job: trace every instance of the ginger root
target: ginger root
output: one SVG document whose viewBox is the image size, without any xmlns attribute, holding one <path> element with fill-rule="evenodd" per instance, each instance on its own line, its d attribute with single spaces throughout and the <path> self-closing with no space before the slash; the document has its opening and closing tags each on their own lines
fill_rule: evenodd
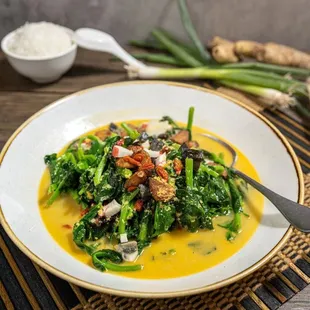
<svg viewBox="0 0 310 310">
<path fill-rule="evenodd" d="M 218 36 L 217 36 L 212 39 L 212 40 L 209 44 L 209 45 L 212 49 L 212 55 L 215 60 L 219 63 L 234 63 L 239 62 L 239 58 L 234 49 L 234 43 L 231 41 L 222 38 Z"/>
<path fill-rule="evenodd" d="M 208 45 L 212 48 L 219 45 L 224 44 L 233 44 L 233 42 L 222 38 L 218 36 L 215 36 Z"/>
<path fill-rule="evenodd" d="M 264 45 L 264 49 L 257 54 L 257 60 L 263 62 L 275 64 L 282 65 L 297 67 L 310 69 L 310 55 L 293 48 L 287 46 L 274 43 L 270 42 L 265 44 Z"/>
<path fill-rule="evenodd" d="M 239 62 L 240 59 L 239 58 L 236 54 L 234 50 L 234 44 L 232 43 L 226 43 L 215 46 L 213 49 L 212 47 L 212 55 L 215 60 L 219 63 L 234 63 Z"/>
<path fill-rule="evenodd" d="M 256 58 L 259 53 L 261 53 L 262 50 L 264 50 L 264 45 L 254 41 L 240 40 L 241 41 L 237 41 L 234 43 L 235 53 L 237 54 L 245 57 Z"/>
<path fill-rule="evenodd" d="M 241 40 L 234 42 L 226 40 L 220 37 L 214 37 L 210 44 L 212 51 L 212 55 L 217 62 L 222 63 L 233 63 L 237 62 L 244 57 L 249 57 L 261 62 L 280 65 L 310 69 L 310 55 L 290 47 L 271 42 L 263 44 L 253 41 Z"/>
</svg>

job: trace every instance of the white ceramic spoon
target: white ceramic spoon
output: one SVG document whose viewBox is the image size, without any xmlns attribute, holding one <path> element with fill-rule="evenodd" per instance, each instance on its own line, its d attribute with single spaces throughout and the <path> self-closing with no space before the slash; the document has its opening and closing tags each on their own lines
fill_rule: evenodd
<svg viewBox="0 0 310 310">
<path fill-rule="evenodd" d="M 132 66 L 139 67 L 145 67 L 145 64 L 137 60 L 124 50 L 117 42 L 112 36 L 102 31 L 90 28 L 81 28 L 75 31 L 73 39 L 80 47 L 91 50 L 105 52 L 112 54 L 119 58 L 127 64 Z"/>
</svg>

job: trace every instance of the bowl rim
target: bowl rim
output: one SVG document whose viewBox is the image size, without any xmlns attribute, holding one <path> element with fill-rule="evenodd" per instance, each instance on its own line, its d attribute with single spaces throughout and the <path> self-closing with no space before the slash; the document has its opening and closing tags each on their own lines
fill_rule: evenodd
<svg viewBox="0 0 310 310">
<path fill-rule="evenodd" d="M 8 50 L 8 43 L 10 40 L 15 34 L 19 28 L 16 29 L 7 34 L 1 41 L 1 50 L 8 56 L 15 59 L 28 61 L 35 62 L 33 61 L 38 61 L 53 60 L 64 56 L 68 54 L 77 49 L 77 45 L 73 38 L 74 31 L 73 30 L 63 26 L 59 25 L 56 25 L 62 28 L 70 35 L 71 43 L 72 43 L 69 49 L 66 50 L 60 53 L 53 56 L 22 56 L 14 53 Z"/>
<path fill-rule="evenodd" d="M 36 264 L 60 278 L 74 284 L 97 292 L 126 297 L 145 298 L 160 298 L 181 297 L 205 292 L 220 288 L 235 282 L 247 276 L 255 271 L 267 262 L 279 251 L 290 236 L 293 230 L 291 225 L 281 239 L 272 250 L 261 259 L 251 266 L 239 273 L 224 280 L 208 285 L 199 288 L 165 293 L 154 293 L 131 291 L 127 291 L 108 288 L 82 280 L 59 270 L 43 260 L 24 245 L 17 237 L 5 219 L 2 209 L 0 204 L 0 223 L 3 227 L 5 231 L 16 246 Z M 5 144 L 0 154 L 0 166 L 11 144 L 21 131 L 37 117 L 64 102 L 68 99 L 99 88 L 103 88 L 116 87 L 125 85 L 150 84 L 161 84 L 171 86 L 184 87 L 216 95 L 228 100 L 247 110 L 262 121 L 274 132 L 284 145 L 293 162 L 298 180 L 298 203 L 304 203 L 304 178 L 298 158 L 292 147 L 283 135 L 268 119 L 252 108 L 241 102 L 241 101 L 216 91 L 194 85 L 176 82 L 166 81 L 155 80 L 151 81 L 128 81 L 105 84 L 85 89 L 63 97 L 51 103 L 34 114 L 18 127 Z"/>
</svg>

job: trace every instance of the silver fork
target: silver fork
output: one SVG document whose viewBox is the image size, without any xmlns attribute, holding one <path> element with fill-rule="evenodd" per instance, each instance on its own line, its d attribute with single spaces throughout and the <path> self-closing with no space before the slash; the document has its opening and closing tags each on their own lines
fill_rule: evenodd
<svg viewBox="0 0 310 310">
<path fill-rule="evenodd" d="M 238 158 L 236 152 L 233 147 L 224 141 L 216 137 L 209 134 L 201 134 L 204 136 L 217 142 L 229 150 L 233 158 L 232 163 L 230 166 L 234 173 L 244 180 L 254 188 L 257 190 L 272 202 L 287 220 L 289 223 L 299 230 L 303 232 L 310 232 L 310 208 L 307 207 L 290 200 L 278 194 L 264 186 L 258 182 L 254 180 L 242 172 L 234 168 L 234 166 Z"/>
</svg>

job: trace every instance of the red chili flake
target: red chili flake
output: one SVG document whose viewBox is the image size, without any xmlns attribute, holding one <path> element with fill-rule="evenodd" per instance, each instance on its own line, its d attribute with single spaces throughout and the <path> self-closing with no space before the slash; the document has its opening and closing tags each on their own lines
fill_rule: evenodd
<svg viewBox="0 0 310 310">
<path fill-rule="evenodd" d="M 169 175 L 167 171 L 161 166 L 156 166 L 155 171 L 156 169 L 157 174 L 161 177 L 166 181 L 168 181 L 169 177 Z"/>
<path fill-rule="evenodd" d="M 135 186 L 129 186 L 127 189 L 127 191 L 131 192 L 135 190 L 137 187 Z"/>
<path fill-rule="evenodd" d="M 138 212 L 140 212 L 143 208 L 143 200 L 140 199 L 136 201 L 134 205 L 134 209 Z"/>
<path fill-rule="evenodd" d="M 64 224 L 63 226 L 62 224 L 62 227 L 68 229 L 72 229 L 72 226 L 68 224 Z"/>
<path fill-rule="evenodd" d="M 148 124 L 147 123 L 143 123 L 140 128 L 144 131 L 145 131 L 148 126 Z"/>
<path fill-rule="evenodd" d="M 124 139 L 121 139 L 117 141 L 116 144 L 116 145 L 120 146 L 124 145 Z"/>
<path fill-rule="evenodd" d="M 89 208 L 85 208 L 87 209 L 82 210 L 80 214 L 81 216 L 81 217 L 88 213 L 90 209 Z"/>
<path fill-rule="evenodd" d="M 129 156 L 125 156 L 124 158 L 123 156 L 124 161 L 125 161 L 132 164 L 137 166 L 141 166 L 141 163 L 137 161 Z"/>
<path fill-rule="evenodd" d="M 173 164 L 174 162 L 174 169 L 177 175 L 181 175 L 180 174 L 183 168 L 183 165 L 181 160 L 177 158 L 175 158 Z"/>
</svg>

